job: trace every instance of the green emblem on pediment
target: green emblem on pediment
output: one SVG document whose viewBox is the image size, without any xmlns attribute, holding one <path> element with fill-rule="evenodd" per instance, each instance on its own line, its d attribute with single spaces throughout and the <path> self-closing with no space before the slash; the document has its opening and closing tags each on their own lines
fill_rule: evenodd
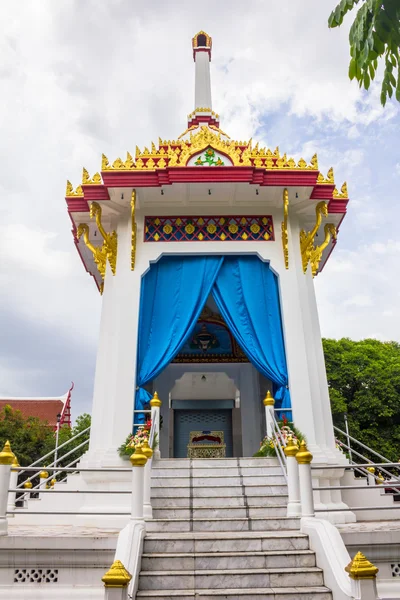
<svg viewBox="0 0 400 600">
<path fill-rule="evenodd" d="M 198 157 L 194 163 L 194 165 L 199 166 L 224 166 L 224 162 L 222 160 L 220 156 L 216 157 L 215 149 L 208 147 L 204 154 L 198 156 Z"/>
</svg>

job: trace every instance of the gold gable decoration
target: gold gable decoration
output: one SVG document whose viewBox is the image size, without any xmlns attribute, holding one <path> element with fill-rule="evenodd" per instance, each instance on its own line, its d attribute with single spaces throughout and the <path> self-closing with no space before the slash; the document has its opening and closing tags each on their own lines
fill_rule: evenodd
<svg viewBox="0 0 400 600">
<path fill-rule="evenodd" d="M 331 185 L 335 183 L 334 180 L 334 174 L 332 166 L 328 171 L 326 179 L 323 175 L 324 174 L 320 173 L 319 174 L 317 180 L 317 184 L 326 184 Z"/>
<path fill-rule="evenodd" d="M 66 192 L 66 198 L 77 197 L 83 197 L 84 195 L 83 190 L 81 185 L 80 185 L 74 190 L 72 185 L 70 181 L 68 180 L 67 179 Z"/>
<path fill-rule="evenodd" d="M 333 194 L 333 198 L 336 199 L 348 199 L 348 193 L 347 184 L 348 183 L 344 182 L 341 188 L 341 189 L 340 193 L 337 188 L 334 189 Z"/>
<path fill-rule="evenodd" d="M 189 130 L 190 136 L 188 140 L 162 140 L 160 137 L 158 149 L 153 142 L 150 151 L 146 146 L 142 152 L 137 146 L 134 161 L 129 152 L 125 161 L 118 157 L 111 165 L 105 154 L 102 157 L 102 171 L 154 171 L 161 169 L 176 167 L 185 167 L 192 156 L 209 147 L 227 156 L 232 162 L 234 166 L 241 166 L 254 167 L 267 170 L 309 170 L 318 171 L 318 162 L 316 153 L 312 158 L 309 165 L 303 158 L 296 162 L 293 158 L 288 158 L 285 153 L 282 157 L 277 147 L 274 151 L 264 148 L 259 148 L 258 142 L 253 148 L 252 139 L 245 141 L 226 140 L 220 131 L 212 131 L 208 126 L 201 126 L 199 130 L 195 133 Z M 322 178 L 324 183 L 333 183 L 333 170 L 332 174 L 332 182 L 329 178 L 331 171 L 327 174 L 329 181 Z M 95 183 L 93 180 L 88 183 Z"/>
</svg>

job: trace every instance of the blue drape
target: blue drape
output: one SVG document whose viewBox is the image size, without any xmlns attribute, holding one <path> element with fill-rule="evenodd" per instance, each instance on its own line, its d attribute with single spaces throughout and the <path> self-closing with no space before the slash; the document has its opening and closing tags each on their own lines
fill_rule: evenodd
<svg viewBox="0 0 400 600">
<path fill-rule="evenodd" d="M 140 304 L 138 339 L 136 409 L 143 410 L 144 405 L 151 399 L 151 395 L 142 387 L 159 375 L 173 359 L 192 332 L 214 284 L 217 275 L 223 262 L 223 257 L 205 256 L 179 256 L 175 257 L 164 257 L 151 267 L 142 280 Z M 134 422 L 144 423 L 144 415 L 139 413 Z"/>
<path fill-rule="evenodd" d="M 213 288 L 212 293 L 221 314 L 235 338 L 255 368 L 274 383 L 276 387 L 275 399 L 277 407 L 284 409 L 291 406 L 284 345 L 279 300 L 278 280 L 267 264 L 263 262 L 256 256 L 226 256 Z"/>
</svg>

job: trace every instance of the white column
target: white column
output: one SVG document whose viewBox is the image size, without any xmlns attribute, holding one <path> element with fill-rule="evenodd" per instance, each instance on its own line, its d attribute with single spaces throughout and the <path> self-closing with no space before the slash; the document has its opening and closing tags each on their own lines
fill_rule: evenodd
<svg viewBox="0 0 400 600">
<path fill-rule="evenodd" d="M 137 336 L 140 294 L 141 274 L 140 270 L 131 271 L 131 219 L 130 210 L 120 216 L 117 228 L 118 240 L 118 248 L 116 272 L 114 277 L 108 265 L 105 281 L 99 341 L 96 368 L 92 414 L 92 423 L 89 450 L 81 464 L 87 466 L 109 466 L 120 463 L 116 450 L 126 438 L 132 428 L 135 387 Z"/>
<path fill-rule="evenodd" d="M 44 470 L 40 472 L 39 477 L 40 478 L 39 487 L 40 490 L 46 489 L 47 480 L 49 476 L 48 472 Z"/>
<path fill-rule="evenodd" d="M 18 472 L 15 467 L 20 467 L 17 457 L 14 457 L 11 470 L 10 476 L 10 480 L 9 489 L 16 489 L 18 482 Z M 7 511 L 15 511 L 16 492 L 8 492 Z M 8 515 L 12 517 L 15 515 Z"/>
<path fill-rule="evenodd" d="M 157 447 L 154 452 L 154 456 L 158 459 L 161 458 L 160 449 L 160 411 L 162 403 L 158 396 L 157 392 L 154 392 L 153 398 L 150 402 L 151 410 L 151 420 L 155 422 L 155 434 L 157 437 Z"/>
<path fill-rule="evenodd" d="M 284 450 L 287 462 L 287 473 L 288 497 L 287 516 L 301 516 L 300 488 L 299 479 L 299 469 L 296 457 L 299 449 L 290 436 L 287 445 Z"/>
<path fill-rule="evenodd" d="M 7 441 L 4 446 L 2 451 L 0 454 L 0 535 L 7 535 L 8 531 L 7 514 L 6 516 L 8 497 L 8 492 L 10 481 L 10 472 L 12 463 L 15 457 L 11 450 L 9 442 Z"/>
<path fill-rule="evenodd" d="M 209 53 L 205 51 L 198 51 L 194 50 L 195 58 L 195 108 L 212 108 L 211 97 L 210 61 Z"/>
<path fill-rule="evenodd" d="M 296 455 L 296 460 L 298 464 L 301 505 L 301 513 L 302 517 L 315 517 L 313 494 L 311 471 L 311 463 L 313 456 L 308 450 L 305 441 L 303 440 L 300 445 L 300 449 Z"/>
<path fill-rule="evenodd" d="M 275 401 L 269 390 L 264 398 L 263 403 L 265 408 L 266 426 L 266 434 L 269 439 L 273 436 L 273 418 Z"/>
<path fill-rule="evenodd" d="M 131 520 L 138 521 L 144 521 L 144 468 L 147 462 L 147 457 L 142 452 L 141 446 L 137 446 L 134 453 L 130 458 L 132 466 L 132 485 L 131 508 Z"/>
<path fill-rule="evenodd" d="M 143 514 L 145 519 L 150 519 L 153 517 L 151 501 L 151 484 L 152 462 L 153 451 L 150 447 L 147 441 L 143 445 L 141 449 L 142 453 L 146 456 L 147 462 L 144 468 L 144 485 L 143 508 Z"/>
</svg>

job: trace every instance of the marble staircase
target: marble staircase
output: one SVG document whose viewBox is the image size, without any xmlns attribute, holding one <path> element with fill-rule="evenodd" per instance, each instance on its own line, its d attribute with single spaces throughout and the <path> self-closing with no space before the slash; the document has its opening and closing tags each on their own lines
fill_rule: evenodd
<svg viewBox="0 0 400 600">
<path fill-rule="evenodd" d="M 147 521 L 137 599 L 222 600 L 332 600 L 331 592 L 324 586 L 323 572 L 316 567 L 315 555 L 309 548 L 308 537 L 299 532 L 299 519 L 286 517 L 287 490 L 285 481 L 276 459 L 239 458 L 235 459 L 186 460 L 182 459 L 157 460 L 153 464 L 152 495 L 153 519 Z"/>
</svg>

